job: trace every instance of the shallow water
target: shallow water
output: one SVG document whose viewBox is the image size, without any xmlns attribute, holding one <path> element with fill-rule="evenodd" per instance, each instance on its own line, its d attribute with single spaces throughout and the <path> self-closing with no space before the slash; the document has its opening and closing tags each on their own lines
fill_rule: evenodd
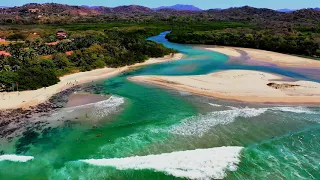
<svg viewBox="0 0 320 180">
<path fill-rule="evenodd" d="M 112 94 L 111 98 L 102 102 L 84 106 L 63 109 L 46 120 L 56 126 L 39 131 L 30 129 L 14 143 L 14 148 L 8 148 L 0 147 L 5 152 L 6 156 L 0 156 L 0 179 L 7 179 L 188 179 L 319 179 L 320 157 L 320 142 L 318 138 L 320 134 L 320 108 L 314 107 L 291 107 L 233 102 L 197 96 L 184 92 L 169 90 L 151 85 L 134 83 L 127 80 L 128 77 L 138 75 L 182 75 L 203 74 L 228 69 L 249 69 L 275 73 L 301 79 L 320 81 L 320 76 L 310 76 L 302 69 L 294 70 L 287 68 L 273 66 L 267 67 L 229 63 L 227 56 L 217 53 L 200 49 L 192 46 L 169 43 L 164 37 L 165 33 L 149 39 L 162 43 L 166 46 L 174 48 L 186 54 L 185 60 L 171 62 L 143 67 L 106 80 L 99 81 L 95 83 L 102 85 L 97 94 Z M 22 156 L 7 156 L 9 154 L 16 154 Z"/>
</svg>

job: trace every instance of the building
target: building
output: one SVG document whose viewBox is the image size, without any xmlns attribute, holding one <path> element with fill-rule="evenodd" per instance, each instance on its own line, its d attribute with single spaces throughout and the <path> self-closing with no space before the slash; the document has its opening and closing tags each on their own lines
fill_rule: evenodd
<svg viewBox="0 0 320 180">
<path fill-rule="evenodd" d="M 37 8 L 33 9 L 28 9 L 28 12 L 31 13 L 37 13 L 41 11 Z"/>
<path fill-rule="evenodd" d="M 67 33 L 64 31 L 60 31 L 62 30 L 58 31 L 57 31 L 56 35 L 58 40 L 62 40 L 67 38 Z"/>
<path fill-rule="evenodd" d="M 5 42 L 7 41 L 3 38 L 0 38 L 0 42 Z"/>
<path fill-rule="evenodd" d="M 0 56 L 11 56 L 11 54 L 5 51 L 0 51 Z"/>
</svg>

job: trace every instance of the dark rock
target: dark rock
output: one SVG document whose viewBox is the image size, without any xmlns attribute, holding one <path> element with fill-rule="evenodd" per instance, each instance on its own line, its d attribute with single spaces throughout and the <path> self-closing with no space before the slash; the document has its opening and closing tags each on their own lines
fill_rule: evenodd
<svg viewBox="0 0 320 180">
<path fill-rule="evenodd" d="M 32 118 L 32 115 L 28 114 L 24 117 L 28 118 Z"/>
</svg>

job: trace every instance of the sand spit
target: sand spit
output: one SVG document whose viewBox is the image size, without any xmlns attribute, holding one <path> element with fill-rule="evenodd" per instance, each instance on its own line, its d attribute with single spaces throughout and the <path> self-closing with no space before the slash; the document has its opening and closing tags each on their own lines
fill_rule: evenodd
<svg viewBox="0 0 320 180">
<path fill-rule="evenodd" d="M 221 53 L 227 55 L 231 57 L 241 57 L 241 51 L 246 53 L 252 60 L 268 63 L 272 63 L 278 65 L 278 66 L 297 67 L 312 67 L 310 68 L 320 67 L 320 61 L 310 59 L 301 57 L 284 54 L 275 52 L 267 51 L 263 50 L 246 48 L 235 47 L 231 47 L 217 46 L 219 47 L 207 48 L 205 49 Z"/>
</svg>

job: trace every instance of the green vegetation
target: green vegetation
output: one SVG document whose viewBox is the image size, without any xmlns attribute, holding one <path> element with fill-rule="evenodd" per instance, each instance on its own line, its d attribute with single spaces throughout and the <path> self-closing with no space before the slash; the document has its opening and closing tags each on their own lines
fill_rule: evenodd
<svg viewBox="0 0 320 180">
<path fill-rule="evenodd" d="M 53 85 L 59 81 L 58 77 L 67 74 L 80 71 L 89 71 L 97 68 L 110 67 L 117 67 L 129 65 L 140 62 L 143 62 L 149 58 L 154 57 L 161 57 L 175 52 L 174 50 L 166 48 L 162 45 L 157 43 L 145 40 L 148 37 L 159 33 L 164 29 L 144 28 L 136 28 L 133 30 L 120 30 L 116 28 L 103 31 L 93 31 L 84 33 L 72 32 L 73 41 L 62 41 L 55 45 L 48 45 L 44 43 L 46 39 L 38 39 L 34 41 L 27 41 L 9 44 L 8 46 L 4 45 L 0 45 L 0 50 L 9 52 L 12 56 L 0 56 L 0 88 L 3 92 L 12 90 L 12 84 L 19 84 L 19 90 L 25 90 L 36 89 Z M 66 54 L 67 51 L 72 51 L 71 55 Z"/>
<path fill-rule="evenodd" d="M 228 28 L 219 30 L 212 30 L 210 31 L 200 30 L 196 28 L 192 30 L 175 30 L 167 35 L 168 40 L 177 43 L 196 44 L 219 45 L 252 48 L 267 50 L 284 53 L 302 55 L 316 57 L 320 57 L 320 42 L 319 40 L 320 34 L 312 33 L 302 33 L 297 31 L 293 29 L 268 29 L 264 30 L 248 28 L 236 28 L 232 29 Z"/>
</svg>

